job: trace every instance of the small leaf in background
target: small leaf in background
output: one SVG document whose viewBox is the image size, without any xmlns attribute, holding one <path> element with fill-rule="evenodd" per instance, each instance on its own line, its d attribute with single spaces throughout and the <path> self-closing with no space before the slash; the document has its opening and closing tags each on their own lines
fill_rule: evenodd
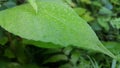
<svg viewBox="0 0 120 68">
<path fill-rule="evenodd" d="M 80 51 L 75 50 L 75 51 L 72 52 L 70 62 L 71 60 L 72 64 L 76 66 L 77 62 L 78 60 L 79 62 L 80 55 Z"/>
<path fill-rule="evenodd" d="M 113 42 L 109 41 L 107 42 L 102 42 L 105 46 L 106 47 L 112 52 L 117 55 L 118 54 L 120 53 L 120 43 L 118 42 Z"/>
<path fill-rule="evenodd" d="M 79 15 L 81 16 L 79 17 L 81 17 L 88 22 L 95 20 L 93 19 L 95 18 L 91 16 L 91 13 L 84 8 L 74 8 L 75 12 Z"/>
<path fill-rule="evenodd" d="M 106 8 L 107 7 L 103 7 L 99 10 L 99 14 L 103 15 L 107 15 L 111 16 L 112 15 L 112 11 Z"/>
<path fill-rule="evenodd" d="M 93 0 L 92 5 L 99 7 L 103 6 L 102 5 L 98 0 L 94 1 Z"/>
<path fill-rule="evenodd" d="M 10 1 L 4 3 L 3 6 L 8 7 L 6 8 L 11 8 L 17 5 L 16 4 L 16 3 L 10 0 Z"/>
<path fill-rule="evenodd" d="M 113 42 L 109 41 L 107 42 L 102 42 L 105 46 L 106 47 L 117 56 L 117 59 L 120 63 L 120 42 Z"/>
<path fill-rule="evenodd" d="M 63 61 L 67 61 L 68 59 L 68 57 L 66 55 L 62 54 L 57 54 L 59 55 L 54 55 L 49 58 L 45 61 L 44 62 L 44 63 L 48 63 L 51 62 L 49 63 L 56 62 Z"/>
<path fill-rule="evenodd" d="M 79 15 L 81 16 L 87 12 L 88 11 L 84 8 L 74 8 L 75 12 Z"/>
<path fill-rule="evenodd" d="M 114 18 L 116 19 L 112 19 L 110 22 L 110 23 L 114 29 L 115 28 L 120 29 L 120 18 Z"/>
<path fill-rule="evenodd" d="M 102 30 L 101 26 L 97 23 L 95 22 L 91 23 L 90 24 L 93 30 L 98 31 Z"/>
<path fill-rule="evenodd" d="M 15 58 L 15 57 L 14 53 L 9 49 L 11 48 L 9 48 L 5 49 L 5 51 L 4 56 L 8 58 Z"/>
<path fill-rule="evenodd" d="M 94 19 L 94 17 L 92 17 L 90 12 L 86 12 L 85 14 L 81 16 L 82 18 L 88 22 L 95 20 Z"/>
<path fill-rule="evenodd" d="M 0 43 L 1 45 L 5 45 L 8 41 L 8 38 L 6 37 L 4 37 L 0 39 Z"/>
<path fill-rule="evenodd" d="M 73 49 L 72 47 L 65 47 L 63 51 L 65 54 L 65 55 L 69 55 L 70 53 Z"/>
<path fill-rule="evenodd" d="M 112 8 L 113 10 L 113 5 L 111 4 L 109 0 L 101 0 L 101 1 L 107 9 L 111 10 Z"/>
<path fill-rule="evenodd" d="M 120 6 L 120 0 L 110 0 L 113 4 L 118 5 Z"/>
<path fill-rule="evenodd" d="M 78 68 L 92 68 L 91 63 L 90 65 L 90 61 L 88 61 L 82 57 L 81 56 L 79 62 L 81 63 L 78 64 Z"/>
<path fill-rule="evenodd" d="M 101 16 L 103 17 L 98 17 L 97 20 L 100 26 L 102 26 L 107 32 L 109 29 L 110 28 L 108 23 L 111 18 L 109 17 L 105 17 Z"/>
<path fill-rule="evenodd" d="M 38 7 L 36 3 L 36 0 L 28 0 L 28 1 L 31 5 L 37 14 L 38 10 Z"/>
</svg>

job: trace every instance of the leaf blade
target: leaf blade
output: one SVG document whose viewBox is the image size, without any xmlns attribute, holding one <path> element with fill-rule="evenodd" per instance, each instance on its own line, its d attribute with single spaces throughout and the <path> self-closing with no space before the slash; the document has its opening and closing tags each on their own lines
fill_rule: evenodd
<svg viewBox="0 0 120 68">
<path fill-rule="evenodd" d="M 62 3 L 50 2 L 39 2 L 38 5 L 39 10 L 38 11 L 37 15 L 32 12 L 34 12 L 29 5 L 29 4 L 24 5 L 11 9 L 10 9 L 3 11 L 0 12 L 0 22 L 1 20 L 0 24 L 1 26 L 10 32 L 16 35 L 19 35 L 20 37 L 28 39 L 37 41 L 50 42 L 64 46 L 64 47 L 72 45 L 83 48 L 88 49 L 95 50 L 101 52 L 110 56 L 114 58 L 116 57 L 110 52 L 110 51 L 106 49 L 98 39 L 96 35 L 89 25 L 74 12 L 74 10 L 67 5 Z M 13 10 L 14 12 L 14 13 L 12 12 Z M 14 17 L 9 17 L 12 16 Z"/>
</svg>

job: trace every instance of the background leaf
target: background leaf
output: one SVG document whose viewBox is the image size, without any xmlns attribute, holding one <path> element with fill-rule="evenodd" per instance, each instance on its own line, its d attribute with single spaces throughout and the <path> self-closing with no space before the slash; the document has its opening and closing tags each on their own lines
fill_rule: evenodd
<svg viewBox="0 0 120 68">
<path fill-rule="evenodd" d="M 114 28 L 120 29 L 120 18 L 114 18 L 116 19 L 112 19 L 110 22 L 110 23 L 113 27 Z"/>
</svg>

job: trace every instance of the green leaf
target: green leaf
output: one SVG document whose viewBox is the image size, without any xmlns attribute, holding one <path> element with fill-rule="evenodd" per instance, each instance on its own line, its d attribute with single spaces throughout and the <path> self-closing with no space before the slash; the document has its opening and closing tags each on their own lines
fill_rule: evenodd
<svg viewBox="0 0 120 68">
<path fill-rule="evenodd" d="M 108 17 L 104 16 L 106 17 L 102 16 L 100 17 L 98 17 L 97 20 L 100 26 L 102 26 L 107 32 L 109 29 L 109 23 L 108 23 L 111 18 L 109 17 Z"/>
<path fill-rule="evenodd" d="M 0 39 L 0 43 L 1 45 L 5 45 L 8 41 L 8 38 L 6 37 L 4 37 Z"/>
<path fill-rule="evenodd" d="M 9 49 L 11 48 L 6 48 L 8 49 L 5 49 L 4 57 L 5 56 L 9 58 L 15 58 L 15 57 L 14 53 Z"/>
<path fill-rule="evenodd" d="M 85 14 L 87 11 L 85 8 L 74 8 L 75 12 L 79 15 L 80 15 L 80 16 Z"/>
<path fill-rule="evenodd" d="M 119 47 L 120 43 L 118 42 L 113 42 L 110 41 L 106 42 L 102 42 L 105 46 L 106 47 L 112 52 L 116 55 L 117 55 L 117 60 L 120 61 L 120 45 Z"/>
<path fill-rule="evenodd" d="M 120 29 L 120 18 L 114 18 L 116 19 L 112 19 L 110 22 L 110 23 L 113 27 L 114 28 Z"/>
<path fill-rule="evenodd" d="M 16 6 L 16 3 L 11 0 L 9 0 L 9 1 L 4 3 L 3 5 L 8 8 L 10 8 Z"/>
<path fill-rule="evenodd" d="M 82 57 L 81 56 L 79 62 L 81 63 L 78 64 L 78 68 L 93 68 L 90 62 L 91 61 L 89 61 Z"/>
<path fill-rule="evenodd" d="M 72 47 L 68 47 L 64 48 L 64 49 L 63 51 L 65 55 L 69 55 L 73 49 Z"/>
<path fill-rule="evenodd" d="M 36 0 L 28 0 L 28 1 L 36 12 L 37 14 L 38 8 L 36 2 Z"/>
<path fill-rule="evenodd" d="M 62 60 L 67 61 L 68 60 L 67 56 L 63 54 L 57 54 L 59 55 L 55 55 L 47 59 L 44 63 L 53 62 L 55 62 L 64 61 Z"/>
<path fill-rule="evenodd" d="M 67 5 L 62 3 L 54 2 L 39 2 L 37 3 L 38 7 L 38 13 L 36 14 L 34 14 L 34 12 L 31 8 L 29 4 L 27 4 L 10 9 L 3 11 L 0 12 L 0 25 L 8 31 L 23 38 L 29 39 L 32 40 L 45 42 L 49 42 L 60 45 L 64 46 L 64 47 L 72 45 L 75 46 L 82 48 L 89 49 L 101 52 L 106 54 L 114 58 L 116 57 L 107 49 L 106 49 L 98 39 L 96 35 L 89 25 L 74 12 L 74 10 Z"/>
<path fill-rule="evenodd" d="M 97 7 L 101 7 L 103 5 L 97 0 L 95 1 L 93 1 L 92 4 L 93 5 Z"/>
<path fill-rule="evenodd" d="M 94 19 L 90 14 L 90 12 L 86 12 L 85 14 L 81 16 L 82 18 L 88 22 L 95 20 Z"/>
<path fill-rule="evenodd" d="M 120 2 L 119 4 L 120 0 L 111 0 L 112 3 L 116 5 L 120 5 Z"/>
<path fill-rule="evenodd" d="M 80 56 L 80 52 L 77 50 L 76 50 L 72 52 L 70 61 L 74 64 L 72 65 L 76 65 L 78 60 L 79 60 Z"/>
<path fill-rule="evenodd" d="M 80 18 L 81 17 L 88 22 L 95 20 L 94 19 L 91 15 L 91 13 L 84 8 L 74 8 L 74 9 L 79 16 L 80 14 Z"/>
<path fill-rule="evenodd" d="M 118 42 L 113 42 L 109 41 L 107 42 L 102 42 L 105 46 L 106 47 L 112 52 L 117 55 L 118 54 L 120 53 L 120 45 L 119 47 L 120 43 Z"/>
<path fill-rule="evenodd" d="M 110 15 L 108 16 L 112 15 L 112 11 L 106 8 L 107 7 L 102 7 L 99 11 L 100 14 L 105 15 Z"/>
</svg>

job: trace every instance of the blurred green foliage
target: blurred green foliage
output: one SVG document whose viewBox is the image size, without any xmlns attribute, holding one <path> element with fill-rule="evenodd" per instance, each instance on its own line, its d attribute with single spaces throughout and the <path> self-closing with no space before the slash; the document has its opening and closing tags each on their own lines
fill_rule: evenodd
<svg viewBox="0 0 120 68">
<path fill-rule="evenodd" d="M 75 47 L 59 48 L 54 48 L 48 49 L 50 48 L 45 48 L 39 47 L 41 48 L 36 47 L 39 44 L 36 42 L 32 42 L 32 44 L 29 40 L 23 39 L 12 34 L 6 31 L 2 28 L 0 28 L 0 68 L 68 68 L 111 68 L 120 68 L 120 62 L 118 61 L 113 61 L 113 59 L 103 54 L 94 52 L 92 51 L 88 51 L 83 49 L 79 49 Z M 62 0 L 65 2 L 75 10 L 78 15 L 88 22 L 88 23 L 93 29 L 96 33 L 99 38 L 103 43 L 106 47 L 119 57 L 120 53 L 120 30 L 120 23 L 119 25 L 120 19 L 120 0 Z M 22 4 L 28 2 L 24 0 L 0 0 L 0 10 L 2 10 L 14 7 Z M 59 0 L 53 0 L 56 1 L 61 1 Z M 41 43 L 41 45 L 43 44 L 45 43 Z M 36 45 L 36 46 L 32 46 L 32 45 Z"/>
</svg>

